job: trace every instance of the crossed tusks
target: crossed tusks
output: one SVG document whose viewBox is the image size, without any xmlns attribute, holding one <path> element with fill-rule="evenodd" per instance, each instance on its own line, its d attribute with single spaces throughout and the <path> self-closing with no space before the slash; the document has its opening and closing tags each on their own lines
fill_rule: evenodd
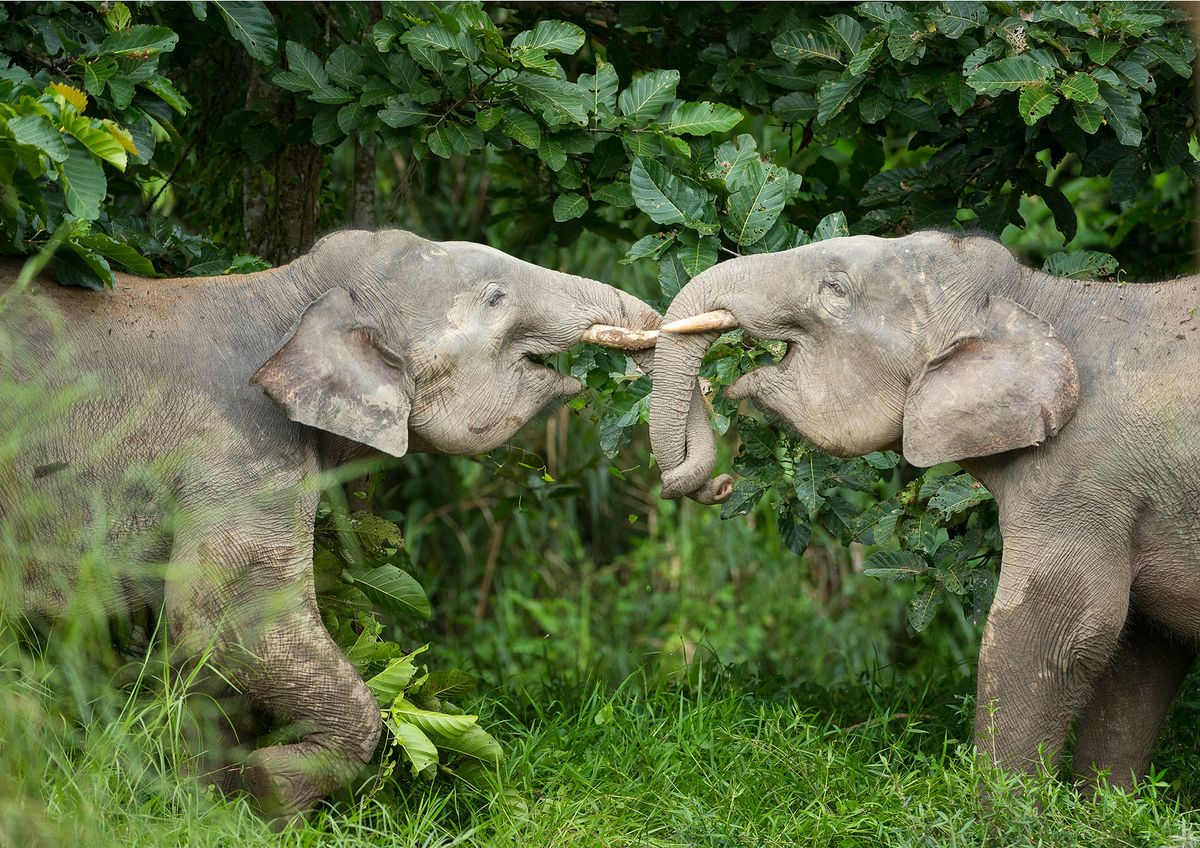
<svg viewBox="0 0 1200 848">
<path fill-rule="evenodd" d="M 676 334 L 691 334 L 721 330 L 728 330 L 738 326 L 738 321 L 732 313 L 723 309 L 719 309 L 668 323 L 659 330 L 636 330 L 610 325 L 594 324 L 582 333 L 581 341 L 607 347 L 626 350 L 644 350 L 655 346 L 660 332 Z"/>
</svg>

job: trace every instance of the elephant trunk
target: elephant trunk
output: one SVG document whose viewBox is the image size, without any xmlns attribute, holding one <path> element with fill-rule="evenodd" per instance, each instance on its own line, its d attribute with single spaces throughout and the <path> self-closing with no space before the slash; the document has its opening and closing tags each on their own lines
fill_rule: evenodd
<svg viewBox="0 0 1200 848">
<path fill-rule="evenodd" d="M 732 487 L 727 475 L 709 480 L 716 461 L 715 443 L 708 417 L 707 408 L 697 380 L 701 362 L 708 348 L 719 336 L 718 330 L 688 334 L 661 333 L 656 348 L 658 375 L 651 402 L 650 427 L 651 444 L 662 473 L 664 497 L 673 498 L 692 492 L 724 496 L 702 502 L 718 502 L 728 498 Z M 666 319 L 672 321 L 727 307 L 733 284 L 732 262 L 703 273 L 682 289 L 667 312 Z"/>
<path fill-rule="evenodd" d="M 636 344 L 616 343 L 608 345 L 628 350 L 640 370 L 652 379 L 655 379 L 656 357 L 652 339 L 659 338 L 658 329 L 662 324 L 662 316 L 642 301 L 618 289 L 607 287 L 609 295 L 601 315 L 594 319 L 598 322 L 611 322 L 614 328 L 625 335 L 617 341 L 627 341 L 632 337 Z M 694 390 L 690 397 L 685 426 L 692 440 L 702 444 L 707 440 L 708 445 L 713 443 L 707 407 L 694 374 L 692 380 Z M 693 486 L 679 490 L 673 497 L 685 495 L 703 504 L 719 503 L 727 499 L 732 489 L 732 479 L 725 475 L 709 481 L 706 474 Z M 606 340 L 594 338 L 596 331 L 594 325 L 583 333 L 581 341 L 604 344 Z M 637 344 L 639 334 L 652 335 L 650 345 Z M 715 463 L 715 456 L 709 464 L 710 469 Z"/>
</svg>

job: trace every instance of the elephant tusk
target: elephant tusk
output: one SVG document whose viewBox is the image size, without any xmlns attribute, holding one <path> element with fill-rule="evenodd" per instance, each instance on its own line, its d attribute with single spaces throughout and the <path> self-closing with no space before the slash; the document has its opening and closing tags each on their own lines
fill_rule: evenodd
<svg viewBox="0 0 1200 848">
<path fill-rule="evenodd" d="M 634 351 L 649 349 L 655 346 L 659 334 L 659 330 L 634 330 L 622 327 L 600 324 L 594 324 L 584 331 L 581 337 L 581 341 L 606 347 Z"/>
<path fill-rule="evenodd" d="M 739 326 L 739 321 L 730 311 L 723 309 L 718 309 L 668 323 L 661 328 L 661 332 L 676 334 L 691 334 L 719 330 L 729 330 Z"/>
</svg>

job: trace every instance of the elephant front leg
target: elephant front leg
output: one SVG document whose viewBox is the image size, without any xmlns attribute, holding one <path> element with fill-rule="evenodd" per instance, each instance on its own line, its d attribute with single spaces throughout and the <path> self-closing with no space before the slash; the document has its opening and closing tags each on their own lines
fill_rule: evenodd
<svg viewBox="0 0 1200 848">
<path fill-rule="evenodd" d="M 1062 748 L 1070 724 L 1087 701 L 1094 684 L 1115 653 L 1126 618 L 1130 584 L 1127 543 L 1095 533 L 1066 534 L 1061 527 L 1042 535 L 1022 535 L 1005 530 L 1005 545 L 999 585 L 985 629 L 979 660 L 976 717 L 977 752 L 1003 768 L 1036 772 L 1045 755 L 1053 759 Z"/>
<path fill-rule="evenodd" d="M 381 733 L 381 713 L 372 693 L 330 637 L 317 611 L 308 552 L 299 555 L 294 547 L 262 540 L 255 543 L 227 538 L 193 547 L 191 554 L 172 559 L 196 565 L 168 587 L 168 611 L 173 639 L 191 656 L 210 654 L 210 662 L 253 709 L 283 726 L 298 741 L 255 749 L 240 765 L 234 764 L 227 786 L 244 788 L 253 796 L 264 815 L 278 823 L 286 823 L 352 779 L 372 757 Z M 212 567 L 216 552 L 223 566 Z"/>
<path fill-rule="evenodd" d="M 1131 615 L 1118 650 L 1096 684 L 1091 698 L 1079 717 L 1073 763 L 1074 774 L 1088 786 L 1094 786 L 1103 772 L 1109 784 L 1127 789 L 1145 775 L 1157 736 L 1180 684 L 1192 664 L 1195 651 L 1162 633 L 1135 615 Z"/>
</svg>

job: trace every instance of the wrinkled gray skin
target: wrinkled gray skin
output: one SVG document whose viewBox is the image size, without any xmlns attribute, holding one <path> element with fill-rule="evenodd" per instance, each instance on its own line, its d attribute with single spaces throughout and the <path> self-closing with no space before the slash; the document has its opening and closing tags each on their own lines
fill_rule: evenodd
<svg viewBox="0 0 1200 848">
<path fill-rule="evenodd" d="M 240 277 L 151 280 L 121 275 L 114 290 L 95 293 L 46 283 L 16 298 L 17 332 L 39 363 L 51 363 L 65 341 L 73 348 L 72 366 L 58 380 L 65 385 L 83 369 L 99 377 L 100 394 L 71 408 L 8 476 L 0 472 L 0 515 L 17 498 L 45 496 L 62 508 L 46 525 L 27 529 L 32 539 L 59 526 L 86 526 L 98 515 L 86 492 L 100 489 L 117 524 L 109 533 L 110 549 L 126 557 L 134 534 L 144 539 L 135 557 L 148 568 L 121 575 L 112 606 L 163 608 L 175 647 L 195 657 L 211 646 L 214 660 L 256 710 L 299 729 L 299 742 L 254 750 L 241 769 L 241 780 L 269 815 L 287 819 L 347 781 L 370 758 L 380 736 L 380 713 L 368 688 L 328 635 L 315 605 L 312 565 L 313 522 L 319 496 L 315 475 L 376 449 L 398 457 L 412 450 L 472 455 L 499 446 L 546 405 L 580 390 L 579 382 L 527 358 L 564 351 L 594 322 L 641 329 L 657 328 L 662 318 L 642 302 L 600 282 L 542 269 L 478 244 L 431 242 L 401 231 L 346 231 L 324 238 L 305 256 L 282 268 Z M 53 617 L 69 605 L 77 563 L 26 562 L 17 566 L 24 608 Z M 702 404 L 690 418 L 702 431 L 709 427 Z M 9 265 L 2 277 L 2 296 L 18 269 Z M 58 308 L 62 334 L 44 318 Z M 633 355 L 645 369 L 653 356 L 649 351 Z M 165 577 L 147 564 L 169 561 Z"/>
<path fill-rule="evenodd" d="M 1200 277 L 1128 287 L 1055 278 L 1019 265 L 1003 246 L 989 239 L 923 231 L 897 240 L 858 236 L 827 241 L 776 254 L 737 258 L 707 271 L 681 289 L 665 321 L 727 308 L 755 338 L 787 340 L 790 350 L 779 364 L 750 371 L 729 389 L 730 398 L 752 398 L 825 450 L 844 457 L 892 447 L 918 467 L 955 460 L 984 483 L 998 502 L 1004 549 L 999 584 L 983 637 L 979 662 L 976 742 L 980 753 L 1011 769 L 1033 769 L 1044 751 L 1060 750 L 1072 719 L 1079 720 L 1073 767 L 1087 781 L 1101 768 L 1120 786 L 1143 774 L 1158 730 L 1200 639 Z M 680 429 L 701 357 L 717 333 L 659 335 L 650 432 L 668 497 L 692 490 L 711 473 L 711 449 Z"/>
</svg>

